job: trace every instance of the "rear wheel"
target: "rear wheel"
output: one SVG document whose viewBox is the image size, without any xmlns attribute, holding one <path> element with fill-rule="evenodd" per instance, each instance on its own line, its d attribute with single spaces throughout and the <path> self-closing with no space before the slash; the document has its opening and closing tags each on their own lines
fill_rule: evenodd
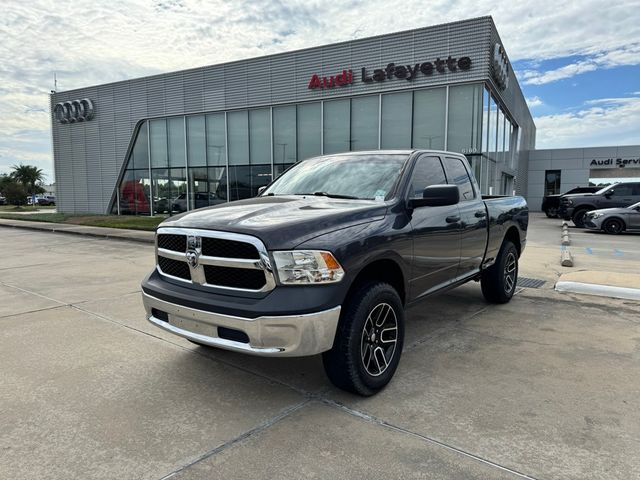
<svg viewBox="0 0 640 480">
<path fill-rule="evenodd" d="M 590 210 L 584 209 L 579 209 L 573 213 L 572 220 L 575 226 L 580 228 L 584 228 L 584 215 Z"/>
<path fill-rule="evenodd" d="M 612 219 L 606 220 L 602 226 L 603 231 L 609 234 L 618 234 L 623 231 L 625 227 L 623 222 L 619 219 Z"/>
<path fill-rule="evenodd" d="M 482 272 L 481 281 L 481 287 L 483 295 L 488 302 L 495 303 L 506 303 L 510 301 L 515 291 L 518 273 L 518 253 L 514 244 L 510 240 L 505 240 L 502 245 L 496 261 L 493 265 Z"/>
<path fill-rule="evenodd" d="M 344 390 L 364 396 L 369 396 L 376 393 L 387 385 L 396 371 L 403 347 L 404 333 L 404 310 L 399 295 L 391 285 L 381 282 L 368 282 L 357 289 L 347 301 L 335 338 L 333 348 L 323 354 L 323 363 L 327 376 L 334 385 Z"/>
</svg>

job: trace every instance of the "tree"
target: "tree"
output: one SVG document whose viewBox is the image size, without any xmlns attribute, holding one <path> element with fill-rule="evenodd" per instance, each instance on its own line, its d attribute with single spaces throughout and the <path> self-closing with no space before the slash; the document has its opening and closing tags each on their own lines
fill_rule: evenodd
<svg viewBox="0 0 640 480">
<path fill-rule="evenodd" d="M 27 193 L 25 189 L 22 184 L 16 181 L 11 181 L 2 185 L 2 193 L 6 198 L 8 204 L 17 205 L 24 205 L 26 202 L 26 197 Z"/>
<path fill-rule="evenodd" d="M 11 177 L 21 184 L 26 192 L 34 197 L 42 189 L 36 184 L 43 182 L 45 176 L 41 169 L 40 169 L 35 166 L 19 164 L 21 165 L 14 165 Z M 35 197 L 34 199 L 34 205 L 35 203 Z"/>
</svg>

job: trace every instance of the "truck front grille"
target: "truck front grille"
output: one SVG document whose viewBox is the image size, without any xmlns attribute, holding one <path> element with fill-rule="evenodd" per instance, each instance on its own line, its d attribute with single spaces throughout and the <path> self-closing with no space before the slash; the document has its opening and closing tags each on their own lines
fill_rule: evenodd
<svg viewBox="0 0 640 480">
<path fill-rule="evenodd" d="M 233 288 L 239 288 L 255 290 L 261 289 L 265 284 L 265 278 L 264 271 L 223 267 L 218 266 L 204 265 L 204 271 L 207 284 L 218 285 Z"/>
<path fill-rule="evenodd" d="M 185 262 L 180 261 L 171 259 L 165 257 L 159 256 L 158 259 L 158 265 L 162 273 L 171 276 L 186 280 L 191 280 L 189 265 Z"/>
<path fill-rule="evenodd" d="M 260 240 L 252 236 L 204 230 L 167 227 L 160 227 L 156 236 L 157 264 L 159 273 L 188 283 L 205 287 L 238 290 L 253 292 L 265 292 L 275 288 L 275 279 L 271 270 L 266 249 Z"/>
<path fill-rule="evenodd" d="M 158 234 L 158 247 L 161 248 L 173 251 L 182 252 L 186 252 L 187 248 L 187 238 L 185 235 L 167 234 Z"/>
</svg>

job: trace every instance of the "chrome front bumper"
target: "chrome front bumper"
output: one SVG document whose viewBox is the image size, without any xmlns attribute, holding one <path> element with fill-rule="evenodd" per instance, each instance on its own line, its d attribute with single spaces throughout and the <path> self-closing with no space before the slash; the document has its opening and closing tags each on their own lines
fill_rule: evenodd
<svg viewBox="0 0 640 480">
<path fill-rule="evenodd" d="M 341 309 L 339 306 L 318 313 L 284 316 L 263 316 L 255 318 L 248 318 L 226 315 L 189 308 L 164 301 L 142 292 L 147 319 L 153 324 L 167 331 L 198 343 L 229 350 L 260 356 L 305 356 L 314 355 L 331 349 L 333 344 Z M 249 337 L 249 344 L 218 337 L 218 327 L 225 327 L 243 332 Z M 158 318 L 152 314 L 152 308 L 167 314 L 168 321 Z"/>
</svg>

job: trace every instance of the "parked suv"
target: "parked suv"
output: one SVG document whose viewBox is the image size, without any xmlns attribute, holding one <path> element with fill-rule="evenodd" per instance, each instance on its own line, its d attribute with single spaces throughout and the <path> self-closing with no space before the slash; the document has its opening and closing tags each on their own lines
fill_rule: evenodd
<svg viewBox="0 0 640 480">
<path fill-rule="evenodd" d="M 541 210 L 545 213 L 547 217 L 552 218 L 558 218 L 558 211 L 560 203 L 560 199 L 565 195 L 571 194 L 586 193 L 595 193 L 603 187 L 591 186 L 585 186 L 583 187 L 577 187 L 570 190 L 562 194 L 558 194 L 548 195 L 543 198 Z"/>
<path fill-rule="evenodd" d="M 595 193 L 575 194 L 571 194 L 562 196 L 558 213 L 560 217 L 566 220 L 572 220 L 577 227 L 584 228 L 584 215 L 593 210 L 611 208 L 623 208 L 640 201 L 640 182 L 624 182 L 605 187 Z"/>
<path fill-rule="evenodd" d="M 48 196 L 38 197 L 36 199 L 36 204 L 42 206 L 54 206 L 56 201 L 56 197 L 51 195 L 46 195 Z"/>
</svg>

